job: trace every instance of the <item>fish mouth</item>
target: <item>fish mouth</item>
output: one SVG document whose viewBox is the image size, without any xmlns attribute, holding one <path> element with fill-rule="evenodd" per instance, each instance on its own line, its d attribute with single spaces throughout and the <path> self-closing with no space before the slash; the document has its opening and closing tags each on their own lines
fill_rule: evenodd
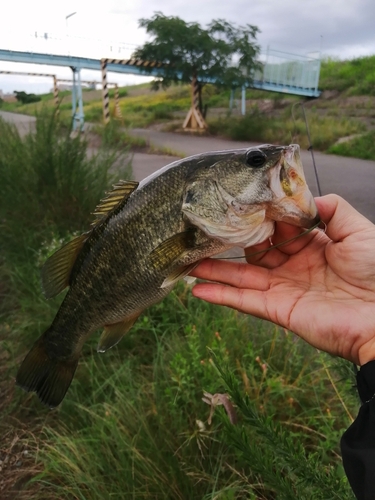
<svg viewBox="0 0 375 500">
<path fill-rule="evenodd" d="M 289 146 L 285 147 L 281 154 L 281 157 L 278 163 L 270 172 L 270 186 L 274 196 L 274 199 L 267 211 L 267 216 L 276 221 L 282 221 L 302 228 L 309 229 L 320 223 L 320 219 L 314 198 L 307 185 L 300 156 L 300 150 L 299 145 L 293 144 Z"/>
</svg>

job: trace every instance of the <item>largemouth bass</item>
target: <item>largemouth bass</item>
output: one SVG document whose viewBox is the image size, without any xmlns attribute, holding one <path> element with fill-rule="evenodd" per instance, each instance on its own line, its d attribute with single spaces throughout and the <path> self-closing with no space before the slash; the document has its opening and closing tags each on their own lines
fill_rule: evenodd
<svg viewBox="0 0 375 500">
<path fill-rule="evenodd" d="M 208 153 L 190 157 L 170 164 L 141 182 L 120 181 L 98 206 L 94 213 L 96 218 L 90 231 L 74 239 L 50 257 L 42 268 L 42 286 L 47 299 L 70 287 L 50 327 L 36 342 L 24 360 L 17 374 L 17 384 L 28 391 L 35 391 L 42 402 L 52 408 L 61 402 L 73 378 L 84 342 L 96 330 L 104 327 L 97 350 L 103 352 L 117 344 L 143 311 L 166 296 L 178 280 L 188 275 L 199 261 L 234 247 L 247 247 L 264 241 L 273 234 L 275 221 L 284 221 L 300 227 L 311 228 L 319 221 L 316 205 L 306 183 L 300 158 L 298 145 L 282 146 L 263 145 L 255 148 Z"/>
</svg>

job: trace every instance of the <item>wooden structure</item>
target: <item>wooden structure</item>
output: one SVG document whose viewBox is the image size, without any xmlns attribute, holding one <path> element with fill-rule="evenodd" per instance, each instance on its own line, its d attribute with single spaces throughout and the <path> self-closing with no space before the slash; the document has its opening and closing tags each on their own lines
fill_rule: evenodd
<svg viewBox="0 0 375 500">
<path fill-rule="evenodd" d="M 183 124 L 183 129 L 187 131 L 205 131 L 208 127 L 206 122 L 203 116 L 200 111 L 199 107 L 199 103 L 200 85 L 195 75 L 192 80 L 192 102 L 191 107 L 187 115 Z"/>
</svg>

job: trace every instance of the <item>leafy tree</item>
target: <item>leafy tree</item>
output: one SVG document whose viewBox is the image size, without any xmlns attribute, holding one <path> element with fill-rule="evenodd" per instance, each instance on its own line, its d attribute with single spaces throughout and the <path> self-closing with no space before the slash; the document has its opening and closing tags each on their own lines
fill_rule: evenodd
<svg viewBox="0 0 375 500">
<path fill-rule="evenodd" d="M 20 102 L 23 104 L 31 103 L 35 102 L 39 102 L 41 99 L 41 97 L 34 94 L 29 94 L 23 91 L 14 91 L 14 93 L 18 102 Z"/>
<path fill-rule="evenodd" d="M 155 81 L 153 86 L 156 90 L 161 84 L 164 88 L 177 81 L 191 82 L 194 77 L 198 79 L 201 89 L 202 84 L 210 82 L 230 88 L 251 84 L 253 71 L 257 66 L 256 57 L 259 51 L 259 47 L 256 43 L 256 35 L 259 31 L 257 27 L 248 24 L 244 26 L 236 26 L 222 19 L 214 20 L 205 29 L 197 22 L 188 23 L 178 17 L 168 17 L 157 11 L 151 19 L 139 19 L 139 26 L 145 28 L 147 33 L 154 38 L 136 50 L 133 56 L 139 59 L 157 61 L 165 64 L 161 78 Z M 145 72 L 151 72 L 151 68 L 145 68 Z"/>
</svg>

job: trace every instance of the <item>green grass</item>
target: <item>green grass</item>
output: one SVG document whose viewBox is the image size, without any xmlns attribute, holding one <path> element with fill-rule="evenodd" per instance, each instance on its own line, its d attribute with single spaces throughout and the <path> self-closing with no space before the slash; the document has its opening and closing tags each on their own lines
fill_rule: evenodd
<svg viewBox="0 0 375 500">
<path fill-rule="evenodd" d="M 353 139 L 349 141 L 331 146 L 328 150 L 329 153 L 340 155 L 371 160 L 375 160 L 375 131 L 371 131 Z"/>
<path fill-rule="evenodd" d="M 319 88 L 323 90 L 336 90 L 340 92 L 345 92 L 349 95 L 375 95 L 375 56 L 356 58 L 351 60 L 341 61 L 330 59 L 322 61 Z"/>
<path fill-rule="evenodd" d="M 222 135 L 235 140 L 247 141 L 256 141 L 275 144 L 297 143 L 303 148 L 309 147 L 306 127 L 299 108 L 295 109 L 295 119 L 293 119 L 290 108 L 285 110 L 280 118 L 275 120 L 273 116 L 265 114 L 255 110 L 242 117 L 234 116 L 227 116 L 208 120 L 209 130 L 213 135 Z M 343 117 L 339 118 L 330 116 L 320 116 L 316 111 L 307 109 L 308 123 L 313 145 L 316 149 L 323 151 L 332 146 L 340 138 L 365 131 L 365 126 L 357 121 Z"/>
<path fill-rule="evenodd" d="M 109 140 L 97 157 L 87 159 L 87 144 L 80 138 L 74 138 L 52 118 L 39 117 L 36 134 L 22 139 L 11 125 L 0 122 L 0 208 L 1 284 L 0 323 L 1 389 L 0 422 L 2 446 L 12 461 L 17 449 L 24 463 L 21 469 L 3 464 L 0 495 L 13 494 L 22 486 L 18 498 L 31 500 L 64 499 L 94 500 L 131 498 L 138 499 L 258 499 L 353 499 L 339 457 L 339 437 L 357 410 L 357 400 L 352 391 L 353 378 L 346 362 L 337 364 L 290 333 L 273 325 L 225 308 L 216 307 L 193 298 L 189 286 L 182 283 L 162 302 L 146 311 L 121 343 L 103 356 L 96 353 L 97 334 L 86 344 L 75 378 L 61 407 L 52 412 L 41 406 L 35 396 L 13 388 L 15 372 L 25 352 L 52 321 L 62 297 L 45 301 L 40 291 L 39 268 L 46 257 L 73 233 L 87 229 L 90 219 L 89 213 L 111 180 L 109 170 L 112 164 Z M 217 407 L 209 424 L 210 407 L 202 401 L 204 390 L 212 394 L 228 392 L 237 406 L 238 426 L 232 427 L 222 406 Z M 22 479 L 24 473 L 33 476 L 32 482 Z M 127 172 L 118 172 L 123 179 Z M 22 453 L 27 448 L 27 459 Z"/>
</svg>

